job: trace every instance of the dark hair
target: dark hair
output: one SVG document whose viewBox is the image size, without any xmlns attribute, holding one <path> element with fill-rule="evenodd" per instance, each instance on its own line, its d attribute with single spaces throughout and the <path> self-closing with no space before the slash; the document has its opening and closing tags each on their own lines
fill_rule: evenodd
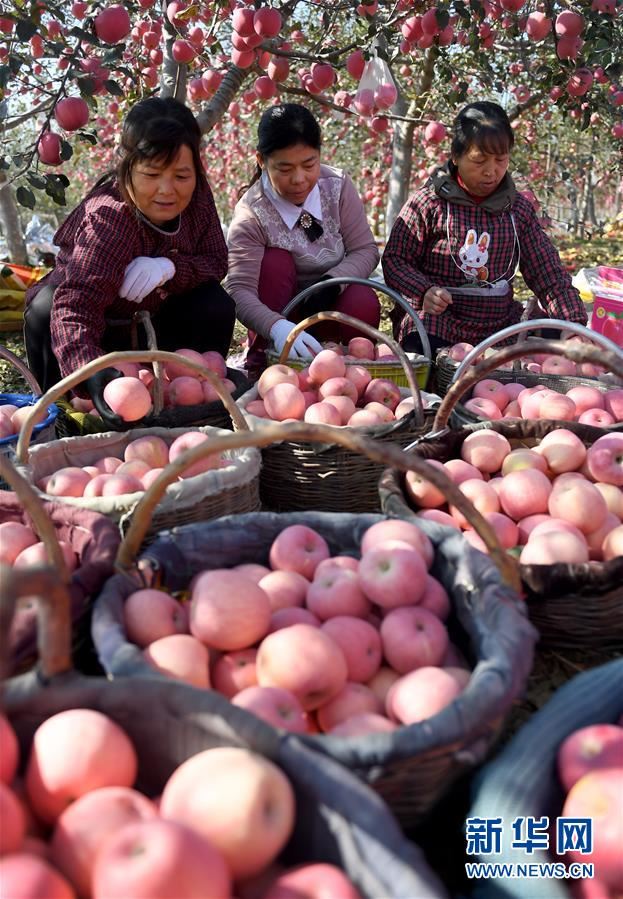
<svg viewBox="0 0 623 899">
<path fill-rule="evenodd" d="M 163 98 L 151 97 L 140 101 L 131 108 L 126 117 L 123 124 L 119 149 L 120 157 L 116 170 L 116 175 L 120 191 L 127 202 L 132 202 L 127 190 L 135 164 L 140 162 L 156 160 L 167 165 L 174 159 L 182 146 L 187 146 L 191 152 L 198 181 L 206 178 L 200 152 L 201 132 L 195 117 L 185 105 L 171 97 Z"/>
<path fill-rule="evenodd" d="M 514 143 L 514 133 L 507 115 L 503 108 L 494 102 L 483 101 L 470 104 L 463 108 L 456 117 L 453 124 L 453 136 L 451 146 L 451 158 L 455 159 L 461 156 L 474 145 L 483 152 L 499 155 L 509 153 Z"/>
<path fill-rule="evenodd" d="M 320 150 L 322 142 L 321 128 L 316 118 L 305 106 L 294 103 L 275 104 L 265 110 L 260 119 L 258 126 L 258 134 L 257 151 L 263 157 L 267 157 L 276 151 L 300 144 L 308 146 L 316 150 Z M 257 164 L 252 180 L 242 192 L 246 190 L 260 178 L 262 170 Z"/>
</svg>

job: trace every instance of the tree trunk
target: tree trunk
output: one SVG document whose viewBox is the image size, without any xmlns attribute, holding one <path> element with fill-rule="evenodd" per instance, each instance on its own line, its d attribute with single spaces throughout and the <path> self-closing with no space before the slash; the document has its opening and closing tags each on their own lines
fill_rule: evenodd
<svg viewBox="0 0 623 899">
<path fill-rule="evenodd" d="M 188 67 L 184 64 L 179 64 L 173 59 L 172 52 L 173 43 L 179 36 L 177 32 L 169 22 L 166 14 L 167 0 L 162 1 L 162 12 L 164 24 L 165 40 L 165 47 L 160 75 L 160 97 L 173 97 L 184 104 L 186 96 L 187 75 Z"/>
<path fill-rule="evenodd" d="M 385 237 L 387 238 L 395 220 L 409 195 L 412 165 L 414 122 L 397 120 L 394 125 L 392 148 L 392 158 L 385 221 Z M 418 99 L 407 108 L 404 98 L 400 95 L 397 104 L 397 114 L 414 118 L 421 109 L 421 102 L 431 89 L 434 73 L 434 66 L 439 51 L 435 48 L 430 48 L 426 54 L 425 63 L 417 93 Z"/>
<path fill-rule="evenodd" d="M 4 172 L 0 172 L 0 222 L 8 250 L 9 260 L 17 264 L 28 264 L 28 255 L 19 214 L 12 187 L 6 184 L 6 176 Z"/>
<path fill-rule="evenodd" d="M 414 126 L 413 122 L 396 121 L 394 128 L 392 146 L 392 161 L 389 182 L 385 221 L 385 237 L 387 238 L 392 226 L 408 196 L 411 173 Z M 401 97 L 398 107 L 399 114 L 406 112 L 406 105 Z"/>
<path fill-rule="evenodd" d="M 222 117 L 225 111 L 239 91 L 241 86 L 248 74 L 248 70 L 235 66 L 231 66 L 211 100 L 203 106 L 197 118 L 202 134 L 208 133 Z"/>
</svg>

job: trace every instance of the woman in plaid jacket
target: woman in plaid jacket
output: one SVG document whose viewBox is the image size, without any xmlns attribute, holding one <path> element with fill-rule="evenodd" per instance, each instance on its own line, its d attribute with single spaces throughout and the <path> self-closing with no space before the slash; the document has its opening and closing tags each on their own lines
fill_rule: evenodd
<svg viewBox="0 0 623 899">
<path fill-rule="evenodd" d="M 101 179 L 61 226 L 54 238 L 60 249 L 54 270 L 26 294 L 25 337 L 29 366 L 44 390 L 86 363 L 109 351 L 130 349 L 130 321 L 139 308 L 150 312 L 160 348 L 174 351 L 185 346 L 198 351 L 215 350 L 226 356 L 235 324 L 235 305 L 220 283 L 227 271 L 227 250 L 222 228 L 200 157 L 201 131 L 191 111 L 175 99 L 152 97 L 135 104 L 124 122 L 117 171 Z M 103 400 L 104 386 L 122 372 L 110 367 L 86 380 L 86 390 L 103 419 L 116 428 L 124 425 Z"/>
<path fill-rule="evenodd" d="M 463 341 L 476 345 L 491 334 L 520 320 L 523 306 L 513 299 L 512 280 L 518 269 L 537 298 L 544 316 L 586 324 L 587 316 L 583 304 L 552 243 L 539 224 L 533 207 L 517 190 L 507 170 L 515 137 L 508 118 L 501 106 L 491 102 L 476 102 L 465 107 L 455 119 L 450 161 L 435 172 L 426 185 L 412 194 L 394 224 L 381 260 L 386 284 L 401 293 L 421 318 L 429 336 L 433 353 L 439 348 Z M 397 335 L 405 349 L 422 352 L 411 318 L 402 315 L 396 322 Z"/>
</svg>

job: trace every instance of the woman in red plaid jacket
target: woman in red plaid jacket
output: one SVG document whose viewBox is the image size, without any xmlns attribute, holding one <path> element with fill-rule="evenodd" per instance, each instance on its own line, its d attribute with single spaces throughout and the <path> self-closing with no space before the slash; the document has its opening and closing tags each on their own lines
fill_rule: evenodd
<svg viewBox="0 0 623 899">
<path fill-rule="evenodd" d="M 518 269 L 537 298 L 543 316 L 586 324 L 587 318 L 583 303 L 551 242 L 539 224 L 533 206 L 517 190 L 507 170 L 515 137 L 508 118 L 501 106 L 491 102 L 475 102 L 465 107 L 455 119 L 450 161 L 435 172 L 426 185 L 413 193 L 394 224 L 381 260 L 386 284 L 401 293 L 419 315 L 429 336 L 433 353 L 441 347 L 464 341 L 475 345 L 490 335 L 520 320 L 523 306 L 513 299 L 512 281 Z M 410 318 L 402 315 L 396 323 L 397 336 L 407 350 L 421 352 L 421 344 Z"/>
<path fill-rule="evenodd" d="M 221 224 L 200 157 L 201 132 L 192 112 L 173 98 L 153 98 L 137 102 L 126 117 L 121 135 L 120 160 L 115 173 L 103 177 L 63 223 L 54 238 L 60 248 L 55 268 L 26 294 L 25 341 L 30 368 L 44 390 L 79 367 L 109 351 L 130 349 L 131 318 L 139 308 L 150 312 L 160 349 L 173 351 L 185 347 L 199 351 L 216 350 L 226 356 L 235 323 L 235 304 L 220 284 L 227 271 L 227 249 Z M 104 421 L 116 428 L 124 427 L 122 420 L 111 411 L 102 396 L 105 385 L 122 372 L 109 367 L 85 381 L 86 390 Z"/>
</svg>

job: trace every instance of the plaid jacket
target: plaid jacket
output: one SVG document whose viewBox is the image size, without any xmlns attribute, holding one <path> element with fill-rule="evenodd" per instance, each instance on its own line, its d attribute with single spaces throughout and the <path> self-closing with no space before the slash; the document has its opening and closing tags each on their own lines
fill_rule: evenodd
<svg viewBox="0 0 623 899">
<path fill-rule="evenodd" d="M 26 293 L 26 303 L 46 284 L 55 288 L 51 322 L 52 345 L 63 377 L 102 354 L 102 341 L 108 320 L 129 320 L 140 308 L 154 313 L 170 296 L 180 294 L 210 280 L 222 281 L 227 271 L 227 249 L 212 194 L 207 182 L 200 182 L 188 207 L 182 214 L 179 233 L 168 235 L 147 225 L 122 198 L 115 184 L 107 184 L 94 189 L 72 212 L 56 233 L 54 242 L 60 247 L 55 269 Z M 170 257 L 176 268 L 175 277 L 151 293 L 138 305 L 118 296 L 126 266 L 137 256 Z"/>
<path fill-rule="evenodd" d="M 439 316 L 422 312 L 423 297 L 430 286 L 457 287 L 467 284 L 470 276 L 476 279 L 475 284 L 511 278 L 517 263 L 526 283 L 536 296 L 545 316 L 585 324 L 587 320 L 585 308 L 553 245 L 539 224 L 533 206 L 516 191 L 508 174 L 493 196 L 476 205 L 445 169 L 441 171 L 426 185 L 412 194 L 394 224 L 382 258 L 384 277 L 387 285 L 401 293 L 421 319 L 428 334 L 444 340 L 449 345 L 462 341 L 476 344 L 495 332 L 520 320 L 524 307 L 513 299 L 512 281 L 506 294 L 498 297 L 467 296 L 453 293 L 453 303 Z M 405 315 L 400 322 L 399 339 L 416 329 L 411 319 Z"/>
</svg>

